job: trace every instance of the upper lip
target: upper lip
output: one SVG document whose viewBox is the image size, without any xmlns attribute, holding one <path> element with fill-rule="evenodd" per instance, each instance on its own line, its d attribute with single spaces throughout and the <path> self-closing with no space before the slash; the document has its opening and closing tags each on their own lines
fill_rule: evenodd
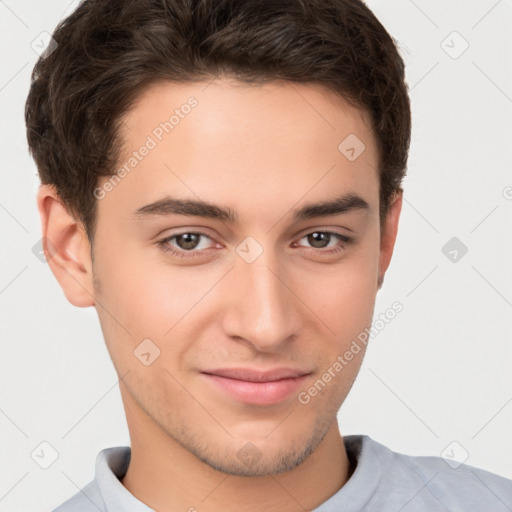
<svg viewBox="0 0 512 512">
<path fill-rule="evenodd" d="M 295 378 L 309 374 L 310 372 L 298 369 L 281 367 L 263 371 L 255 369 L 245 368 L 226 368 L 203 371 L 202 373 L 210 374 L 234 379 L 252 382 L 269 382 L 289 378 Z"/>
</svg>

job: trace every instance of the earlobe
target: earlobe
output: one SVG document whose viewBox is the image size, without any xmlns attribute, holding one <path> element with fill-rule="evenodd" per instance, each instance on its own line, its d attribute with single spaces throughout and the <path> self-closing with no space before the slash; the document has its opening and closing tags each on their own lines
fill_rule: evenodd
<svg viewBox="0 0 512 512">
<path fill-rule="evenodd" d="M 54 186 L 48 185 L 41 185 L 37 194 L 37 202 L 41 223 L 43 248 L 47 262 L 58 281 L 66 297 L 70 303 L 78 307 L 86 307 L 95 305 L 90 245 L 84 229 L 73 217 L 65 207 L 56 191 Z"/>
<path fill-rule="evenodd" d="M 390 263 L 396 239 L 398 229 L 399 219 L 401 211 L 403 195 L 403 190 L 399 189 L 395 194 L 389 206 L 388 211 L 381 235 L 379 266 L 377 286 L 377 289 L 380 289 L 383 283 L 385 273 Z"/>
</svg>

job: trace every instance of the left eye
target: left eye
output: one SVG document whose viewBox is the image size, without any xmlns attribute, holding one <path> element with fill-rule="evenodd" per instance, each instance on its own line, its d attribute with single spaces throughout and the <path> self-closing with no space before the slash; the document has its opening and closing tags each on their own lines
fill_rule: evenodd
<svg viewBox="0 0 512 512">
<path fill-rule="evenodd" d="M 301 239 L 305 238 L 309 240 L 307 242 L 315 244 L 319 243 L 320 247 L 317 246 L 313 248 L 321 248 L 325 247 L 324 243 L 332 240 L 333 236 L 346 243 L 350 243 L 351 239 L 341 234 L 328 231 L 316 231 L 308 234 L 302 237 Z"/>
<path fill-rule="evenodd" d="M 201 238 L 211 239 L 208 235 L 198 232 L 184 232 L 184 233 L 172 235 L 156 243 L 165 251 L 171 254 L 169 255 L 185 258 L 192 258 L 200 255 L 209 249 L 196 250 L 200 244 Z M 346 245 L 352 243 L 353 239 L 349 237 L 335 232 L 327 231 L 313 231 L 300 238 L 300 240 L 307 239 L 308 243 L 313 244 L 313 249 L 317 249 L 321 254 L 331 254 L 336 253 L 344 249 Z M 330 244 L 334 236 L 341 244 L 335 245 L 333 249 L 327 250 L 322 250 Z M 174 239 L 178 247 L 169 245 Z"/>
</svg>

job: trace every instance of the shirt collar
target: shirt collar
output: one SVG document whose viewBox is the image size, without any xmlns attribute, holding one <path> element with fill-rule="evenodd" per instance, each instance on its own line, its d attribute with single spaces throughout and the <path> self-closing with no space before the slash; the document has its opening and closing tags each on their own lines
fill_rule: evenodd
<svg viewBox="0 0 512 512">
<path fill-rule="evenodd" d="M 98 454 L 95 467 L 96 475 L 96 481 L 101 495 L 105 503 L 105 507 L 106 512 L 155 512 L 150 508 L 132 495 L 123 485 L 121 481 L 127 471 L 131 456 L 131 448 L 127 446 L 119 446 L 104 449 Z"/>
</svg>

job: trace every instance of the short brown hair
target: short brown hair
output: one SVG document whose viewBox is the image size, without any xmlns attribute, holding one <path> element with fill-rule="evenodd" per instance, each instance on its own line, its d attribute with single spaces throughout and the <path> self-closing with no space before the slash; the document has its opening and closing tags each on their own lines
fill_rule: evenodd
<svg viewBox="0 0 512 512">
<path fill-rule="evenodd" d="M 100 176 L 113 176 L 121 149 L 118 137 L 120 120 L 146 86 L 158 81 L 183 82 L 208 80 L 225 74 L 250 84 L 276 80 L 320 84 L 337 93 L 356 107 L 369 113 L 380 154 L 380 221 L 384 221 L 392 195 L 399 189 L 406 170 L 411 128 L 410 104 L 404 74 L 404 64 L 394 40 L 361 0 L 84 0 L 72 14 L 58 24 L 53 34 L 57 47 L 50 53 L 39 58 L 33 70 L 31 85 L 25 107 L 28 144 L 43 184 L 53 184 L 69 212 L 82 223 L 92 244 L 94 236 L 97 200 L 93 192 Z"/>
</svg>

